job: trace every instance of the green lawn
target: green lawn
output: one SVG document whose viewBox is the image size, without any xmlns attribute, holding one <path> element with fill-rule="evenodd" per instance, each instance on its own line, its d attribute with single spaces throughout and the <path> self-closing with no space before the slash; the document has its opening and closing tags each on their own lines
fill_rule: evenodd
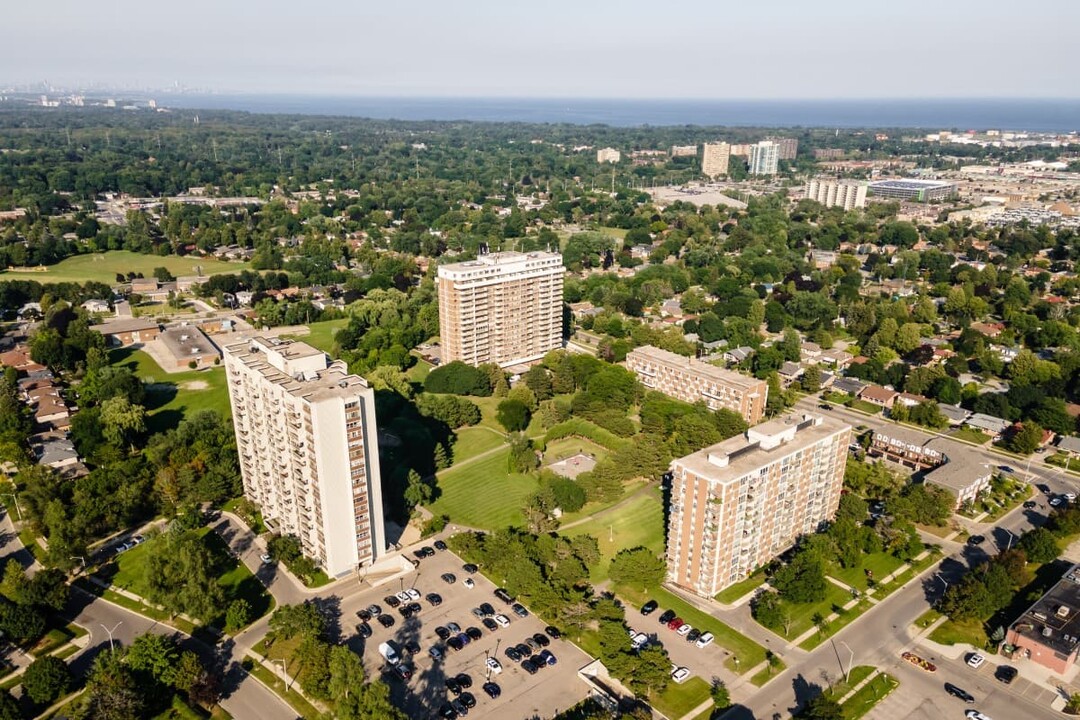
<svg viewBox="0 0 1080 720">
<path fill-rule="evenodd" d="M 312 323 L 308 325 L 309 332 L 305 335 L 287 336 L 306 343 L 333 356 L 334 336 L 337 331 L 348 324 L 350 318 L 342 318 L 333 320 Z"/>
<path fill-rule="evenodd" d="M 446 514 L 453 522 L 482 529 L 496 529 L 512 525 L 523 525 L 521 509 L 526 498 L 538 489 L 538 482 L 533 476 L 509 473 L 507 469 L 509 453 L 507 449 L 463 466 L 453 467 L 438 474 L 439 498 L 428 508 L 435 514 Z"/>
<path fill-rule="evenodd" d="M 410 381 L 417 384 L 422 385 L 433 368 L 431 364 L 421 359 L 417 359 L 416 364 L 407 370 L 406 373 Z"/>
<path fill-rule="evenodd" d="M 719 603 L 729 604 L 734 602 L 762 585 L 766 580 L 764 571 L 758 571 L 747 578 L 741 581 L 729 586 L 714 597 Z"/>
<path fill-rule="evenodd" d="M 840 613 L 838 617 L 830 622 L 825 633 L 818 631 L 798 646 L 805 650 L 812 650 L 853 622 L 873 606 L 868 600 L 863 599 L 855 606 Z"/>
<path fill-rule="evenodd" d="M 950 437 L 978 444 L 984 444 L 990 440 L 990 436 L 976 429 L 964 427 L 950 433 Z"/>
<path fill-rule="evenodd" d="M 735 672 L 746 672 L 765 661 L 765 648 L 735 630 L 714 617 L 700 610 L 663 588 L 652 588 L 645 592 L 635 588 L 621 586 L 616 589 L 618 596 L 634 605 L 639 607 L 648 599 L 655 599 L 661 608 L 674 610 L 678 616 L 696 628 L 714 633 L 715 643 L 734 654 L 725 663 L 726 667 Z M 738 657 L 738 664 L 733 660 Z"/>
<path fill-rule="evenodd" d="M 977 620 L 960 623 L 949 619 L 930 633 L 929 639 L 944 645 L 952 645 L 960 643 L 968 643 L 977 648 L 985 648 L 988 642 L 982 621 Z"/>
<path fill-rule="evenodd" d="M 202 528 L 198 532 L 204 543 L 217 559 L 222 570 L 217 582 L 223 589 L 225 600 L 218 616 L 208 619 L 211 624 L 221 628 L 224 622 L 224 613 L 230 601 L 240 598 L 247 600 L 251 607 L 255 618 L 260 617 L 271 610 L 273 601 L 264 588 L 245 565 L 229 556 L 227 546 L 219 536 L 208 528 Z M 116 572 L 112 579 L 112 584 L 146 598 L 147 593 L 146 578 L 148 556 L 154 542 L 148 542 L 118 555 Z"/>
<path fill-rule="evenodd" d="M 880 673 L 842 704 L 843 720 L 857 720 L 867 714 L 882 700 L 898 687 L 899 683 L 894 677 L 885 673 Z"/>
<path fill-rule="evenodd" d="M 813 626 L 812 618 L 817 612 L 826 617 L 833 612 L 834 606 L 839 607 L 853 599 L 849 593 L 831 583 L 826 583 L 826 597 L 821 602 L 797 604 L 781 599 L 779 604 L 791 620 L 787 627 L 769 628 L 790 640 L 797 638 Z"/>
<path fill-rule="evenodd" d="M 926 629 L 940 618 L 942 617 L 941 613 L 933 609 L 928 610 L 915 620 L 913 624 L 920 629 Z"/>
<path fill-rule="evenodd" d="M 658 494 L 655 490 L 637 497 L 615 511 L 564 531 L 567 536 L 590 535 L 597 538 L 602 559 L 591 571 L 591 579 L 595 584 L 606 579 L 611 559 L 622 549 L 644 546 L 660 555 L 664 550 L 664 513 Z"/>
<path fill-rule="evenodd" d="M 146 352 L 128 347 L 113 350 L 110 354 L 110 363 L 115 366 L 128 367 L 143 383 L 148 383 L 146 405 L 149 412 L 148 429 L 152 432 L 159 432 L 175 427 L 187 416 L 206 409 L 214 410 L 225 417 L 229 417 L 231 413 L 224 368 L 216 367 L 200 371 L 188 371 L 177 373 L 165 373 Z"/>
<path fill-rule="evenodd" d="M 564 514 L 561 518 L 561 526 L 565 526 L 593 515 L 621 502 L 640 490 L 646 483 L 642 478 L 624 482 L 619 497 L 610 502 L 603 502 L 597 501 L 587 502 L 580 510 Z"/>
<path fill-rule="evenodd" d="M 453 446 L 452 455 L 454 464 L 459 464 L 464 461 L 488 451 L 506 445 L 506 438 L 487 427 L 480 426 L 463 428 L 456 431 L 456 439 Z"/>
<path fill-rule="evenodd" d="M 578 454 L 589 454 L 595 457 L 598 461 L 609 454 L 607 449 L 588 439 L 571 437 L 551 441 L 547 446 L 544 453 L 544 466 L 557 462 L 562 459 Z"/>
<path fill-rule="evenodd" d="M 108 252 L 73 256 L 47 268 L 43 271 L 21 271 L 7 270 L 0 273 L 4 279 L 21 279 L 34 280 L 42 283 L 55 282 L 76 282 L 97 281 L 111 285 L 116 284 L 116 273 L 141 273 L 146 277 L 152 277 L 154 268 L 165 267 L 175 276 L 197 275 L 196 267 L 201 269 L 203 275 L 213 275 L 225 273 L 238 273 L 249 267 L 248 263 L 226 262 L 211 258 L 147 255 L 126 251 L 112 251 Z"/>
<path fill-rule="evenodd" d="M 275 693 L 281 697 L 305 720 L 318 720 L 324 716 L 302 696 L 291 688 L 287 690 L 284 683 L 277 674 L 273 673 L 254 660 L 249 657 L 243 660 L 242 665 L 246 671 L 272 689 Z"/>
<path fill-rule="evenodd" d="M 786 664 L 777 658 L 775 666 L 771 666 L 767 665 L 751 677 L 750 682 L 757 687 L 761 687 L 769 681 L 775 676 L 781 673 L 786 668 Z"/>
<path fill-rule="evenodd" d="M 828 574 L 846 584 L 862 591 L 868 590 L 868 585 L 865 570 L 872 571 L 874 580 L 880 581 L 901 566 L 903 562 L 889 553 L 880 552 L 862 556 L 862 567 L 845 568 L 835 567 L 829 569 Z"/>
<path fill-rule="evenodd" d="M 852 408 L 870 414 L 881 414 L 881 407 L 865 401 L 857 399 L 854 399 L 847 405 Z"/>
<path fill-rule="evenodd" d="M 669 718 L 680 718 L 710 698 L 711 689 L 709 681 L 697 676 L 692 676 L 682 683 L 669 682 L 667 688 L 661 694 L 650 694 L 648 700 L 650 704 Z"/>
</svg>

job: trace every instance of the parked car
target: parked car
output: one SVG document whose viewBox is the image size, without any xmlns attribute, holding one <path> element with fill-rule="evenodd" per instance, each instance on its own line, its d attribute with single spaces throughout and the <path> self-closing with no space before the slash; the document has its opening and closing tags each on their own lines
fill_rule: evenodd
<svg viewBox="0 0 1080 720">
<path fill-rule="evenodd" d="M 445 573 L 440 576 L 442 580 L 448 584 L 452 584 L 456 582 L 456 576 L 451 573 Z"/>
<path fill-rule="evenodd" d="M 475 574 L 478 570 L 478 566 L 471 563 L 467 563 L 462 566 L 463 571 L 469 574 Z"/>
<path fill-rule="evenodd" d="M 669 609 L 664 611 L 658 618 L 658 622 L 662 624 L 668 624 L 671 620 L 675 619 L 676 615 L 675 611 Z"/>
<path fill-rule="evenodd" d="M 970 546 L 977 546 L 985 542 L 985 536 L 981 535 L 973 535 L 968 538 L 967 543 Z"/>
<path fill-rule="evenodd" d="M 395 667 L 396 674 L 404 681 L 408 681 L 412 677 L 413 671 L 412 667 L 406 664 L 402 664 Z"/>
<path fill-rule="evenodd" d="M 701 636 L 701 632 L 697 629 L 693 629 L 685 635 L 685 640 L 690 643 L 696 643 Z"/>
<path fill-rule="evenodd" d="M 653 612 L 659 607 L 657 601 L 651 599 L 642 606 L 641 611 L 641 615 L 647 616 Z"/>
<path fill-rule="evenodd" d="M 685 623 L 676 628 L 677 634 L 684 636 L 688 635 L 693 629 L 691 625 L 687 623 Z"/>
<path fill-rule="evenodd" d="M 990 717 L 974 709 L 970 709 L 965 712 L 965 717 L 968 720 L 991 720 Z"/>
<path fill-rule="evenodd" d="M 714 638 L 713 634 L 710 632 L 705 632 L 697 639 L 696 646 L 699 648 L 704 648 L 713 642 Z"/>
<path fill-rule="evenodd" d="M 471 709 L 476 706 L 476 700 L 471 692 L 463 692 L 458 699 L 466 708 Z"/>
<path fill-rule="evenodd" d="M 501 689 L 499 685 L 493 682 L 486 682 L 482 687 L 484 691 L 490 698 L 495 699 L 501 695 Z"/>
<path fill-rule="evenodd" d="M 472 687 L 473 682 L 471 678 L 472 677 L 465 673 L 460 673 L 455 676 L 455 679 L 462 689 L 467 689 Z"/>
<path fill-rule="evenodd" d="M 488 657 L 485 662 L 485 666 L 492 672 L 496 674 L 501 674 L 502 670 L 502 667 L 498 660 L 493 657 Z"/>
<path fill-rule="evenodd" d="M 526 659 L 521 662 L 521 666 L 525 671 L 531 675 L 536 673 L 538 668 L 536 664 L 530 659 Z"/>
<path fill-rule="evenodd" d="M 260 557 L 261 562 L 265 564 L 270 564 L 273 562 L 273 558 L 268 554 L 261 554 Z M 122 549 L 127 549 L 126 547 Z"/>
<path fill-rule="evenodd" d="M 494 595 L 508 605 L 513 604 L 514 600 L 504 588 L 498 588 L 494 591 Z"/>
<path fill-rule="evenodd" d="M 504 653 L 508 659 L 514 662 L 518 662 L 522 659 L 515 646 L 510 646 L 505 649 Z"/>
<path fill-rule="evenodd" d="M 543 648 L 547 648 L 550 644 L 549 639 L 542 633 L 536 633 L 531 637 Z"/>
<path fill-rule="evenodd" d="M 371 604 L 366 608 L 366 612 L 368 612 L 372 617 L 376 617 L 382 614 L 382 608 L 377 604 Z"/>
<path fill-rule="evenodd" d="M 456 652 L 461 650 L 463 648 L 463 644 L 457 636 L 453 636 L 446 640 L 446 645 Z"/>
<path fill-rule="evenodd" d="M 971 694 L 959 687 L 950 683 L 945 683 L 944 687 L 947 693 L 968 703 L 974 703 L 975 699 Z"/>
<path fill-rule="evenodd" d="M 445 651 L 438 645 L 432 645 L 429 649 L 428 653 L 432 658 L 433 660 L 438 661 L 445 657 Z"/>
<path fill-rule="evenodd" d="M 415 640 L 407 640 L 404 645 L 406 651 L 413 655 L 419 654 L 422 649 L 418 642 Z"/>
<path fill-rule="evenodd" d="M 409 601 L 415 601 L 420 600 L 421 594 L 416 588 L 410 588 L 404 591 Z"/>
<path fill-rule="evenodd" d="M 462 704 L 458 698 L 455 698 L 451 701 L 451 705 L 456 712 L 461 716 L 467 715 L 468 709 Z"/>
<path fill-rule="evenodd" d="M 463 582 L 463 586 L 468 589 L 472 589 L 476 586 L 472 578 L 466 578 Z"/>
<path fill-rule="evenodd" d="M 446 551 L 448 548 L 447 544 L 441 540 L 436 540 L 433 544 L 436 550 L 442 551 Z"/>
<path fill-rule="evenodd" d="M 515 603 L 511 606 L 513 611 L 518 617 L 524 618 L 528 616 L 528 610 L 524 606 L 519 603 Z"/>
<path fill-rule="evenodd" d="M 446 626 L 449 631 L 454 634 L 457 634 L 461 632 L 460 626 L 455 622 L 448 622 Z"/>
<path fill-rule="evenodd" d="M 459 716 L 458 714 L 450 702 L 446 702 L 439 708 L 439 717 L 445 720 L 456 720 Z"/>
<path fill-rule="evenodd" d="M 399 606 L 402 601 L 395 596 L 391 595 L 384 598 L 384 602 L 391 608 L 395 608 Z"/>
<path fill-rule="evenodd" d="M 368 622 L 365 621 L 358 624 L 357 627 L 357 632 L 360 636 L 364 638 L 368 638 L 372 636 L 372 629 Z"/>
<path fill-rule="evenodd" d="M 385 614 L 378 616 L 377 621 L 382 627 L 387 628 L 393 627 L 395 623 L 395 620 L 392 616 Z"/>
<path fill-rule="evenodd" d="M 476 641 L 482 639 L 482 631 L 478 628 L 474 626 L 470 626 L 465 630 L 465 634 L 472 640 Z"/>
<path fill-rule="evenodd" d="M 490 603 L 485 602 L 480 604 L 479 608 L 483 617 L 490 617 L 495 615 L 495 610 Z"/>
<path fill-rule="evenodd" d="M 451 634 L 447 628 L 443 626 L 437 626 L 434 630 L 435 633 L 440 640 L 445 640 L 449 638 Z"/>
<path fill-rule="evenodd" d="M 430 546 L 424 546 L 420 548 L 420 553 L 421 551 L 423 557 L 432 557 L 436 554 L 435 549 Z"/>
<path fill-rule="evenodd" d="M 440 595 L 436 593 L 428 593 L 426 597 L 427 602 L 432 606 L 436 607 L 442 604 L 442 599 Z"/>
<path fill-rule="evenodd" d="M 967 659 L 967 665 L 971 667 L 976 669 L 982 666 L 985 661 L 985 657 L 980 654 L 976 652 L 971 654 Z"/>
<path fill-rule="evenodd" d="M 460 695 L 462 691 L 461 687 L 454 677 L 449 677 L 444 680 L 444 685 L 449 692 L 456 696 Z"/>
<path fill-rule="evenodd" d="M 357 611 L 356 615 L 361 621 L 366 622 L 372 619 L 372 615 L 366 609 L 362 609 Z"/>
<path fill-rule="evenodd" d="M 678 667 L 672 672 L 671 677 L 675 683 L 680 683 L 685 682 L 690 676 L 690 670 L 685 667 Z"/>
<path fill-rule="evenodd" d="M 1000 665 L 995 672 L 995 678 L 1006 685 L 1011 684 L 1016 679 L 1018 672 L 1015 667 L 1007 665 Z"/>
<path fill-rule="evenodd" d="M 552 626 L 548 626 L 545 628 L 545 632 L 551 639 L 560 639 L 561 635 L 560 631 L 556 627 Z"/>
<path fill-rule="evenodd" d="M 1055 496 L 1048 501 L 1050 506 L 1055 507 L 1059 507 L 1065 505 L 1066 502 L 1065 499 L 1059 496 Z"/>
<path fill-rule="evenodd" d="M 555 665 L 557 663 L 557 659 L 553 653 L 549 650 L 544 649 L 538 656 L 546 665 L 551 666 Z"/>
<path fill-rule="evenodd" d="M 499 627 L 495 620 L 489 617 L 481 618 L 481 622 L 485 628 L 492 632 L 496 631 Z"/>
<path fill-rule="evenodd" d="M 507 627 L 510 625 L 510 621 L 508 617 L 502 614 L 496 614 L 493 619 L 496 624 L 500 627 Z"/>
</svg>

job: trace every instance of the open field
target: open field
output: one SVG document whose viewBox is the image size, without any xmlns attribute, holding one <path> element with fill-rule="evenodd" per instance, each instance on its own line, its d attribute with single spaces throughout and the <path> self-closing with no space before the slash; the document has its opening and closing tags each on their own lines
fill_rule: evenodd
<svg viewBox="0 0 1080 720">
<path fill-rule="evenodd" d="M 237 273 L 249 267 L 248 263 L 226 262 L 211 258 L 148 255 L 126 251 L 112 251 L 108 252 L 72 256 L 43 270 L 6 270 L 0 273 L 0 278 L 35 280 L 42 283 L 57 282 L 79 282 L 95 281 L 115 285 L 117 273 L 141 273 L 146 277 L 152 277 L 154 268 L 165 267 L 175 276 L 197 275 L 196 267 L 201 269 L 203 275 L 212 275 L 226 273 Z"/>
<path fill-rule="evenodd" d="M 780 604 L 782 611 L 789 620 L 786 627 L 768 628 L 792 641 L 814 626 L 812 618 L 819 612 L 823 617 L 827 617 L 834 611 L 833 607 L 841 607 L 852 599 L 849 593 L 831 583 L 826 582 L 826 596 L 822 601 L 814 603 L 803 603 L 797 604 L 781 599 Z"/>
<path fill-rule="evenodd" d="M 710 687 L 708 682 L 700 677 L 694 676 L 680 684 L 671 681 L 662 693 L 656 694 L 650 693 L 648 700 L 650 704 L 669 718 L 680 718 L 710 697 Z"/>
<path fill-rule="evenodd" d="M 659 554 L 664 551 L 664 517 L 663 510 L 657 491 L 652 491 L 641 495 L 621 507 L 615 512 L 596 518 L 565 531 L 566 536 L 591 535 L 598 539 L 601 556 L 600 562 L 590 570 L 590 578 L 595 583 L 606 580 L 611 560 L 620 550 L 643 546 Z"/>
<path fill-rule="evenodd" d="M 456 431 L 456 440 L 453 445 L 452 454 L 454 464 L 458 464 L 483 453 L 507 444 L 505 437 L 484 426 L 462 428 Z"/>
<path fill-rule="evenodd" d="M 719 603 L 729 604 L 738 600 L 744 596 L 762 585 L 766 579 L 764 571 L 759 571 L 752 574 L 747 578 L 726 588 L 714 597 Z"/>
<path fill-rule="evenodd" d="M 227 418 L 230 414 L 230 405 L 223 366 L 200 371 L 176 373 L 165 373 L 150 356 L 143 351 L 128 347 L 113 350 L 110 354 L 110 364 L 127 367 L 144 383 L 148 383 L 146 405 L 149 414 L 148 427 L 151 432 L 158 432 L 175 427 L 186 417 L 204 409 L 213 409 Z"/>
<path fill-rule="evenodd" d="M 526 497 L 536 491 L 539 485 L 533 476 L 507 473 L 509 448 L 463 466 L 453 467 L 438 474 L 439 497 L 429 508 L 434 514 L 447 514 L 453 522 L 484 529 L 496 529 L 512 525 L 523 525 L 521 509 Z"/>
<path fill-rule="evenodd" d="M 335 358 L 333 351 L 334 345 L 334 335 L 350 321 L 347 317 L 333 320 L 311 323 L 307 326 L 309 330 L 307 335 L 286 336 L 306 343 L 325 352 Z"/>
<path fill-rule="evenodd" d="M 861 591 L 866 591 L 868 587 L 868 579 L 864 570 L 871 570 L 873 580 L 879 581 L 886 577 L 902 565 L 902 561 L 890 554 L 882 552 L 861 555 L 862 567 L 843 568 L 835 566 L 827 570 L 827 574 Z"/>
</svg>

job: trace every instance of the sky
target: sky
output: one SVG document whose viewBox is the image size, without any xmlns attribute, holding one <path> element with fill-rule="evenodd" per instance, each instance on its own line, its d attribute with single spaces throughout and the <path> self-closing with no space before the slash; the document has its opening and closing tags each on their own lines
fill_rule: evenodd
<svg viewBox="0 0 1080 720">
<path fill-rule="evenodd" d="M 159 89 L 177 85 L 225 93 L 292 94 L 352 96 L 758 99 L 899 98 L 1075 98 L 1080 96 L 1080 57 L 1075 34 L 1080 25 L 1080 0 L 1028 0 L 1020 4 L 993 0 L 940 0 L 934 3 L 899 0 L 515 0 L 393 0 L 188 0 L 166 3 L 141 0 L 22 0 L 7 3 L 0 54 L 0 86 L 47 81 L 53 85 Z"/>
</svg>

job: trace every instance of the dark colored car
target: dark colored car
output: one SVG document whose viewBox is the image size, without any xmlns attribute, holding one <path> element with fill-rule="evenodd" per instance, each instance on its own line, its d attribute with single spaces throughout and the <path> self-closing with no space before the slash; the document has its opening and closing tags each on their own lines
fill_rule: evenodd
<svg viewBox="0 0 1080 720">
<path fill-rule="evenodd" d="M 498 698 L 501 694 L 501 689 L 499 685 L 493 682 L 487 682 L 482 686 L 485 693 L 492 699 Z"/>
<path fill-rule="evenodd" d="M 404 643 L 404 649 L 411 654 L 415 655 L 421 652 L 421 647 L 416 640 L 409 640 Z"/>
<path fill-rule="evenodd" d="M 466 646 L 472 642 L 472 638 L 466 632 L 462 632 L 456 636 L 462 645 L 462 646 Z"/>
<path fill-rule="evenodd" d="M 477 641 L 482 638 L 482 631 L 478 628 L 474 626 L 469 626 L 465 631 L 465 632 L 471 640 Z"/>
<path fill-rule="evenodd" d="M 1011 684 L 1016 679 L 1018 672 L 1014 666 L 1002 665 L 998 667 L 995 673 L 995 678 L 1006 685 Z"/>
<path fill-rule="evenodd" d="M 394 669 L 396 673 L 402 680 L 407 681 L 412 678 L 413 670 L 411 666 L 404 664 L 398 664 Z"/>
<path fill-rule="evenodd" d="M 514 600 L 504 588 L 498 588 L 494 591 L 494 595 L 505 603 L 508 604 L 512 604 Z"/>
<path fill-rule="evenodd" d="M 521 663 L 521 667 L 527 672 L 531 675 L 537 673 L 537 667 L 531 659 L 526 659 Z"/>
<path fill-rule="evenodd" d="M 357 611 L 356 616 L 362 621 L 366 622 L 372 620 L 372 615 L 365 609 Z"/>
<path fill-rule="evenodd" d="M 968 538 L 967 543 L 970 546 L 977 546 L 985 542 L 985 536 L 981 535 L 973 535 Z"/>
<path fill-rule="evenodd" d="M 950 683 L 945 683 L 944 687 L 947 693 L 968 703 L 974 703 L 975 699 L 971 694 L 961 688 Z"/>
<path fill-rule="evenodd" d="M 407 606 L 410 611 L 414 614 L 419 614 L 422 610 L 422 606 L 416 602 L 412 602 Z"/>
<path fill-rule="evenodd" d="M 518 662 L 522 659 L 520 653 L 517 651 L 515 646 L 510 646 L 505 649 L 504 653 L 507 658 L 514 662 Z"/>
<path fill-rule="evenodd" d="M 412 552 L 413 555 L 419 560 L 423 559 L 425 556 L 421 549 L 417 549 Z"/>
<path fill-rule="evenodd" d="M 457 720 L 458 714 L 449 702 L 446 702 L 440 708 L 439 713 L 439 717 L 445 720 Z"/>
<path fill-rule="evenodd" d="M 658 622 L 662 624 L 667 624 L 676 617 L 675 611 L 669 609 L 664 611 L 658 618 Z"/>
<path fill-rule="evenodd" d="M 512 608 L 513 612 L 519 617 L 524 618 L 528 616 L 528 610 L 524 606 L 519 603 L 513 603 Z"/>
<path fill-rule="evenodd" d="M 436 593 L 430 593 L 426 595 L 426 599 L 432 607 L 436 607 L 442 604 L 442 599 L 440 595 Z"/>
<path fill-rule="evenodd" d="M 551 666 L 555 665 L 557 662 L 555 655 L 549 650 L 543 650 L 538 656 L 546 665 Z"/>
<path fill-rule="evenodd" d="M 524 642 L 533 652 L 538 652 L 541 648 L 540 644 L 532 637 L 528 637 Z"/>
<path fill-rule="evenodd" d="M 451 573 L 445 573 L 440 576 L 442 580 L 448 584 L 452 584 L 456 582 L 456 576 Z"/>
<path fill-rule="evenodd" d="M 476 705 L 476 700 L 472 693 L 468 692 L 463 692 L 459 698 L 459 700 L 466 708 L 473 709 Z"/>
<path fill-rule="evenodd" d="M 410 605 L 403 605 L 398 608 L 398 610 L 403 619 L 407 619 L 412 617 L 414 613 Z"/>
<path fill-rule="evenodd" d="M 447 677 L 444 682 L 446 689 L 455 696 L 461 695 L 462 689 L 460 685 L 454 677 Z"/>
<path fill-rule="evenodd" d="M 447 628 L 443 626 L 437 626 L 434 631 L 437 636 L 440 640 L 445 640 L 449 638 L 451 634 Z"/>
<path fill-rule="evenodd" d="M 552 626 L 545 627 L 545 632 L 550 638 L 558 640 L 561 636 L 561 633 L 556 627 Z"/>
<path fill-rule="evenodd" d="M 472 687 L 473 682 L 471 678 L 468 674 L 464 673 L 460 673 L 453 678 L 459 684 L 462 689 L 467 689 Z"/>
<path fill-rule="evenodd" d="M 687 642 L 694 643 L 699 639 L 701 635 L 701 630 L 693 629 L 686 635 L 685 639 Z"/>
<path fill-rule="evenodd" d="M 532 636 L 534 641 L 538 643 L 541 648 L 545 648 L 549 646 L 550 642 L 547 636 L 541 633 L 537 633 Z"/>
<path fill-rule="evenodd" d="M 391 595 L 384 598 L 384 602 L 391 608 L 395 608 L 401 605 L 401 601 L 394 596 Z"/>
<path fill-rule="evenodd" d="M 641 615 L 647 616 L 654 612 L 658 607 L 658 603 L 654 600 L 650 600 L 644 604 L 641 609 Z"/>
<path fill-rule="evenodd" d="M 395 624 L 395 620 L 392 616 L 385 614 L 378 616 L 377 620 L 382 627 L 386 628 L 390 628 Z"/>
<path fill-rule="evenodd" d="M 450 637 L 446 642 L 447 646 L 456 651 L 460 651 L 463 647 L 463 643 L 456 637 Z"/>
<path fill-rule="evenodd" d="M 1032 501 L 1028 500 L 1030 501 L 1025 501 L 1023 504 L 1023 508 L 1028 509 L 1036 508 L 1037 504 L 1035 501 Z"/>
<path fill-rule="evenodd" d="M 436 550 L 442 551 L 446 551 L 448 548 L 447 544 L 441 540 L 437 540 L 432 544 Z"/>
<path fill-rule="evenodd" d="M 527 658 L 531 656 L 533 651 L 528 645 L 524 644 L 519 644 L 515 646 L 515 649 L 523 659 Z"/>
<path fill-rule="evenodd" d="M 464 716 L 468 714 L 468 709 L 461 703 L 459 699 L 455 698 L 450 703 L 453 709 L 457 712 L 459 716 Z"/>
<path fill-rule="evenodd" d="M 478 570 L 478 566 L 471 563 L 467 563 L 462 566 L 463 571 L 469 574 L 475 574 Z"/>
<path fill-rule="evenodd" d="M 490 617 L 496 615 L 495 610 L 490 603 L 485 602 L 479 606 L 482 616 L 486 617 Z"/>
<path fill-rule="evenodd" d="M 364 638 L 368 638 L 372 636 L 372 629 L 368 622 L 362 622 L 357 625 L 357 631 L 360 636 Z"/>
<path fill-rule="evenodd" d="M 492 618 L 488 617 L 484 617 L 481 621 L 485 628 L 492 632 L 496 631 L 498 629 L 498 625 Z"/>
<path fill-rule="evenodd" d="M 436 554 L 435 549 L 430 546 L 423 546 L 419 551 L 422 557 L 432 557 Z"/>
<path fill-rule="evenodd" d="M 445 652 L 440 646 L 436 645 L 431 645 L 428 652 L 432 659 L 436 661 L 441 660 L 445 656 Z"/>
</svg>

